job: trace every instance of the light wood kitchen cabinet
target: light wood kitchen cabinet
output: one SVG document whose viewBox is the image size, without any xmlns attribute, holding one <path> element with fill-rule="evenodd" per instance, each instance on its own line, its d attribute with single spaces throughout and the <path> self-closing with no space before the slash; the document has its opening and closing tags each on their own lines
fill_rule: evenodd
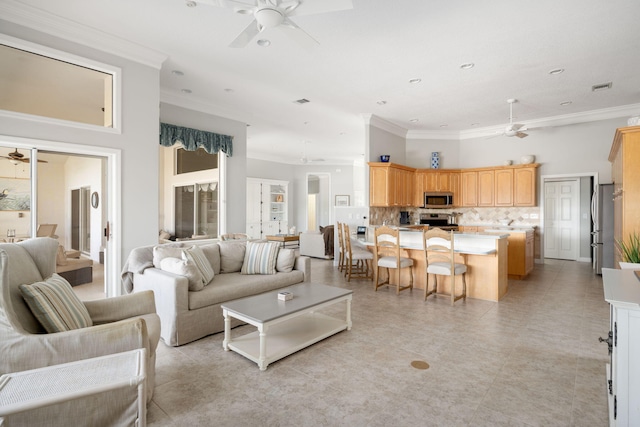
<svg viewBox="0 0 640 427">
<path fill-rule="evenodd" d="M 495 206 L 494 201 L 494 184 L 495 170 L 482 170 L 478 172 L 478 206 L 485 207 Z"/>
<path fill-rule="evenodd" d="M 635 232 L 640 234 L 640 126 L 617 128 L 608 160 L 612 163 L 612 176 L 614 184 L 614 218 L 615 258 L 616 264 L 622 260 L 620 249 L 617 241 L 628 240 L 630 235 Z"/>
<path fill-rule="evenodd" d="M 519 206 L 524 207 L 537 205 L 536 190 L 536 186 L 537 182 L 536 175 L 537 166 L 533 166 L 513 169 L 514 174 L 513 195 L 513 202 L 514 206 Z"/>
<path fill-rule="evenodd" d="M 403 207 L 412 206 L 414 202 L 414 175 L 415 169 L 400 165 L 389 163 L 370 162 L 369 176 L 370 184 L 370 206 L 387 207 Z"/>
<path fill-rule="evenodd" d="M 457 205 L 465 207 L 478 206 L 478 173 L 475 171 L 464 171 L 460 173 L 460 184 L 461 202 Z"/>
<path fill-rule="evenodd" d="M 419 207 L 423 206 L 425 192 L 449 192 L 454 194 L 454 203 L 458 206 L 457 196 L 459 192 L 460 172 L 456 170 L 435 170 L 417 170 L 415 174 L 414 191 L 414 205 Z"/>
<path fill-rule="evenodd" d="M 534 264 L 534 230 L 528 230 L 525 232 L 510 232 L 508 239 L 508 272 L 509 278 L 520 279 L 524 278 L 533 270 Z"/>
<path fill-rule="evenodd" d="M 513 206 L 514 194 L 514 169 L 500 169 L 495 171 L 495 206 Z"/>
</svg>

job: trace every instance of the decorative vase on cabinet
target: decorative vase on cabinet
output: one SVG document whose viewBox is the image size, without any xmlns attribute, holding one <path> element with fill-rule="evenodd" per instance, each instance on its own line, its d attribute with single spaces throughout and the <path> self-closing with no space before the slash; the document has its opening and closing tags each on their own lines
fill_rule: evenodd
<svg viewBox="0 0 640 427">
<path fill-rule="evenodd" d="M 431 163 L 431 168 L 434 169 L 438 169 L 439 167 L 439 153 L 437 152 L 432 152 Z"/>
</svg>

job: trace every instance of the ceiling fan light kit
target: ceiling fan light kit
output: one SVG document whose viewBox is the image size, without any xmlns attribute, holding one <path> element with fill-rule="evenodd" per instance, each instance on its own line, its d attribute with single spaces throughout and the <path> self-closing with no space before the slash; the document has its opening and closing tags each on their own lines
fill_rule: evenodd
<svg viewBox="0 0 640 427">
<path fill-rule="evenodd" d="M 294 15 L 315 14 L 349 9 L 353 8 L 352 0 L 333 0 L 330 5 L 320 0 L 313 2 L 307 0 L 303 1 L 293 0 L 254 0 L 253 5 L 235 0 L 226 0 L 212 3 L 222 7 L 233 7 L 234 12 L 241 15 L 253 15 L 254 20 L 230 43 L 229 47 L 236 48 L 243 48 L 260 33 L 266 29 L 277 28 L 288 30 L 287 35 L 305 47 L 311 47 L 319 44 L 313 37 L 308 34 L 289 18 Z M 266 45 L 258 43 L 261 47 Z"/>
</svg>

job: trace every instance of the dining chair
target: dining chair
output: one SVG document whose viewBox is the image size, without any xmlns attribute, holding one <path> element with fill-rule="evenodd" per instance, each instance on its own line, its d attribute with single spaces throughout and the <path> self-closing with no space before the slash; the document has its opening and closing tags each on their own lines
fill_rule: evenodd
<svg viewBox="0 0 640 427">
<path fill-rule="evenodd" d="M 456 262 L 454 248 L 454 236 L 453 231 L 449 232 L 443 230 L 439 228 L 434 228 L 423 231 L 423 244 L 426 266 L 426 281 L 424 297 L 425 301 L 431 295 L 437 296 L 438 285 L 437 276 L 451 276 L 451 288 L 450 293 L 451 305 L 453 306 L 455 302 L 460 299 L 466 300 L 466 283 L 465 274 L 467 270 L 467 264 Z M 456 277 L 462 275 L 462 294 L 456 296 Z M 430 290 L 429 281 L 430 274 L 434 276 L 434 287 Z"/>
<path fill-rule="evenodd" d="M 391 269 L 395 269 L 397 274 L 396 287 L 396 294 L 405 289 L 413 290 L 413 259 L 402 256 L 402 249 L 400 246 L 400 234 L 399 230 L 386 226 L 381 226 L 375 229 L 374 248 L 374 260 L 375 264 L 374 273 L 374 290 L 376 291 L 380 286 L 390 285 Z M 401 268 L 409 268 L 410 272 L 410 280 L 409 285 L 401 286 Z M 380 269 L 384 267 L 387 271 L 387 280 L 379 284 Z"/>
<path fill-rule="evenodd" d="M 338 270 L 346 273 L 345 252 L 345 248 L 343 232 L 343 223 L 337 221 L 338 239 L 339 247 Z"/>
<path fill-rule="evenodd" d="M 374 257 L 373 253 L 366 249 L 357 246 L 352 243 L 350 231 L 348 224 L 343 224 L 343 235 L 345 247 L 345 252 L 344 252 L 347 282 L 349 282 L 352 277 L 371 279 L 373 277 L 372 270 L 372 262 Z"/>
</svg>

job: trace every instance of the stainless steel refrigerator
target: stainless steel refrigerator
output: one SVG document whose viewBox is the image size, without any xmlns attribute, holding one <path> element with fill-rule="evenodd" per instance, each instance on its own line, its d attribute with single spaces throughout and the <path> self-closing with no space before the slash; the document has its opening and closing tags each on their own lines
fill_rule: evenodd
<svg viewBox="0 0 640 427">
<path fill-rule="evenodd" d="M 614 268 L 614 214 L 613 191 L 613 184 L 602 184 L 597 186 L 593 194 L 591 202 L 592 231 L 593 265 L 596 274 L 602 274 L 602 268 Z"/>
</svg>

